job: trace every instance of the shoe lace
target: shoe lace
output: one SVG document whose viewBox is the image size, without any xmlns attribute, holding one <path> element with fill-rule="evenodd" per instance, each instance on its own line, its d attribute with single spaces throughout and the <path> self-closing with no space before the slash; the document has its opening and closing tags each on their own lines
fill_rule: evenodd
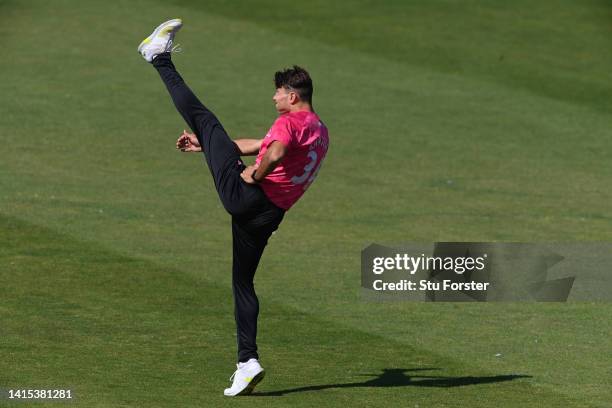
<svg viewBox="0 0 612 408">
<path fill-rule="evenodd" d="M 169 39 L 164 51 L 174 53 L 178 53 L 182 52 L 182 48 L 180 44 L 173 44 L 173 40 L 171 39 Z"/>
<path fill-rule="evenodd" d="M 176 44 L 171 48 L 170 52 L 177 53 L 178 53 L 182 52 L 182 48 L 180 44 Z"/>
</svg>

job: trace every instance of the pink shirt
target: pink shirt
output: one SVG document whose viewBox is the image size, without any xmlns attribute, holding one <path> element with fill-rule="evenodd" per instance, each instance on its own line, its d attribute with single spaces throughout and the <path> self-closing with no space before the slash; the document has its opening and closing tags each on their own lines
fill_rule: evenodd
<svg viewBox="0 0 612 408">
<path fill-rule="evenodd" d="M 282 143 L 288 148 L 286 154 L 280 164 L 269 174 L 264 179 L 260 184 L 267 197 L 278 207 L 288 210 L 302 195 L 314 180 L 327 153 L 329 140 L 327 129 L 314 112 L 300 111 L 283 114 L 276 119 L 263 141 L 255 163 L 260 163 L 267 150 L 268 146 L 274 141 Z"/>
</svg>

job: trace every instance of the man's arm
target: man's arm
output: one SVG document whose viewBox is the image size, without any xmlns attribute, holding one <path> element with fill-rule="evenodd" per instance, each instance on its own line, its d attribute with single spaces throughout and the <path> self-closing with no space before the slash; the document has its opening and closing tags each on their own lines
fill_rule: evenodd
<svg viewBox="0 0 612 408">
<path fill-rule="evenodd" d="M 287 151 L 287 147 L 282 143 L 278 141 L 273 141 L 268 147 L 259 165 L 260 166 L 254 165 L 248 166 L 241 174 L 241 176 L 246 183 L 252 184 L 259 183 L 281 163 Z"/>
<path fill-rule="evenodd" d="M 176 148 L 184 152 L 198 152 L 202 151 L 201 147 L 195 135 L 184 130 L 182 135 L 177 139 Z M 261 147 L 263 139 L 238 139 L 233 141 L 242 156 L 257 155 Z"/>
<path fill-rule="evenodd" d="M 239 151 L 241 156 L 257 155 L 261 147 L 263 139 L 236 139 L 234 141 Z"/>
</svg>

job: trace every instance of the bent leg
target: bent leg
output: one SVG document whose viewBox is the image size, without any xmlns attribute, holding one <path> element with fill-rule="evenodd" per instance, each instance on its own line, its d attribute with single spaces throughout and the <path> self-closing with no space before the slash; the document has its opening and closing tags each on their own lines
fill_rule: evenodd
<svg viewBox="0 0 612 408">
<path fill-rule="evenodd" d="M 165 84 L 177 109 L 197 137 L 214 180 L 215 186 L 224 205 L 228 211 L 231 206 L 231 201 L 236 199 L 236 173 L 240 163 L 240 154 L 235 144 L 227 134 L 221 124 L 213 113 L 205 107 L 193 93 L 176 70 L 169 53 L 164 53 L 157 56 L 152 63 L 157 70 L 162 80 Z"/>
</svg>

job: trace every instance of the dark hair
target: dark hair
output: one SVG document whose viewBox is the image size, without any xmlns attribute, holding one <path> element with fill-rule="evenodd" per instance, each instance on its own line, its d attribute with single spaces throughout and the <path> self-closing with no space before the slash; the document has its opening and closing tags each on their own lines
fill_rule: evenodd
<svg viewBox="0 0 612 408">
<path fill-rule="evenodd" d="M 282 71 L 276 72 L 274 78 L 276 89 L 283 87 L 295 91 L 299 95 L 300 99 L 311 104 L 312 100 L 313 88 L 312 81 L 308 72 L 304 69 L 294 64 L 293 68 L 289 68 Z"/>
</svg>

